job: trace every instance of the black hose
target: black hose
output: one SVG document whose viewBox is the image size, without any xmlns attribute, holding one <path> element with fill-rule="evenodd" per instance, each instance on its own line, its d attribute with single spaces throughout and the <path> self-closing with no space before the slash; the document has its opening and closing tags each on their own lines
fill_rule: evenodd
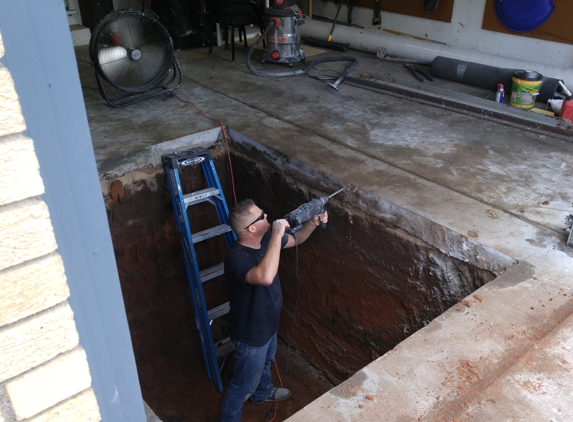
<svg viewBox="0 0 573 422">
<path fill-rule="evenodd" d="M 432 61 L 431 68 L 431 74 L 437 77 L 470 85 L 476 86 L 495 91 L 498 83 L 503 83 L 506 90 L 508 93 L 512 87 L 512 78 L 515 72 L 523 69 L 502 68 L 440 56 L 438 56 Z M 559 79 L 544 77 L 536 101 L 543 102 L 554 98 L 559 88 Z"/>
<path fill-rule="evenodd" d="M 358 62 L 355 57 L 328 57 L 315 60 L 310 63 L 303 69 L 285 72 L 262 72 L 257 70 L 252 67 L 250 59 L 253 52 L 256 48 L 268 34 L 273 27 L 272 23 L 267 26 L 267 27 L 263 33 L 250 48 L 247 54 L 246 61 L 247 66 L 250 71 L 257 76 L 278 77 L 291 77 L 306 74 L 315 66 L 321 63 L 339 61 L 350 61 L 354 62 L 351 68 L 353 68 Z"/>
</svg>

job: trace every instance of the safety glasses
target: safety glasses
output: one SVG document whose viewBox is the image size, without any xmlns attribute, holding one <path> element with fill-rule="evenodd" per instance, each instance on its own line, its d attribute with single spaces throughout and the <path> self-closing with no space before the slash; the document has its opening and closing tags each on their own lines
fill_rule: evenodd
<svg viewBox="0 0 573 422">
<path fill-rule="evenodd" d="M 248 225 L 243 229 L 245 230 L 249 229 L 247 228 L 254 224 L 261 220 L 264 220 L 265 218 L 265 213 L 266 212 L 262 211 L 260 216 L 255 220 Z"/>
</svg>

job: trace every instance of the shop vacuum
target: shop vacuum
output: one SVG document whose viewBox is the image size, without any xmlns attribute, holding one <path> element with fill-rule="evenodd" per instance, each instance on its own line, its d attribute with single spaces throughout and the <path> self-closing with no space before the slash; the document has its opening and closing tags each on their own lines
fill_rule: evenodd
<svg viewBox="0 0 573 422">
<path fill-rule="evenodd" d="M 305 52 L 300 46 L 301 36 L 299 27 L 305 23 L 305 18 L 302 12 L 296 5 L 296 0 L 276 0 L 265 12 L 265 19 L 266 27 L 264 32 L 251 47 L 247 54 L 246 63 L 249 70 L 254 74 L 260 76 L 282 77 L 307 74 L 316 65 L 320 63 L 339 61 L 351 61 L 351 64 L 335 83 L 329 85 L 336 89 L 342 78 L 348 74 L 359 63 L 355 57 L 329 57 L 316 60 L 306 65 L 303 69 L 278 72 L 263 72 L 253 68 L 251 61 L 252 54 L 262 41 L 266 39 L 266 51 L 262 56 L 261 62 L 282 64 L 291 67 L 299 61 L 305 62 Z M 316 78 L 324 81 L 324 78 L 316 77 Z"/>
<path fill-rule="evenodd" d="M 267 9 L 265 13 L 266 31 L 266 53 L 263 55 L 262 62 L 270 62 L 286 64 L 292 67 L 292 64 L 305 59 L 305 53 L 300 47 L 301 34 L 297 28 L 305 23 L 303 12 L 297 6 L 294 0 L 276 0 L 273 6 Z"/>
</svg>

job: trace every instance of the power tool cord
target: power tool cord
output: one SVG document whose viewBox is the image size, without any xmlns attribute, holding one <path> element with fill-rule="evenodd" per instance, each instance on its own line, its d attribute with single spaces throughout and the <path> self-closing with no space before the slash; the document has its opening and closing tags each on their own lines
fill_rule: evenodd
<svg viewBox="0 0 573 422">
<path fill-rule="evenodd" d="M 287 349 L 285 361 L 286 364 L 285 383 L 288 376 L 289 364 L 288 357 L 289 359 L 290 348 L 294 333 L 295 321 L 299 302 L 300 296 L 299 270 L 298 255 L 298 243 L 296 238 L 296 234 L 292 233 L 295 240 L 295 270 L 296 292 L 296 297 L 295 304 L 291 326 L 291 331 L 288 343 L 287 344 Z"/>
<path fill-rule="evenodd" d="M 275 368 L 281 388 L 285 384 L 288 377 L 289 367 L 289 360 L 290 348 L 294 333 L 295 322 L 300 296 L 300 292 L 299 273 L 298 269 L 299 265 L 298 260 L 298 244 L 295 233 L 292 233 L 295 240 L 295 272 L 296 288 L 297 290 L 295 304 L 291 326 L 291 332 L 287 344 L 287 348 L 285 360 L 285 367 L 286 365 L 284 383 L 275 360 Z M 279 403 L 274 401 L 266 415 L 265 422 L 272 422 L 276 416 L 276 410 Z"/>
</svg>

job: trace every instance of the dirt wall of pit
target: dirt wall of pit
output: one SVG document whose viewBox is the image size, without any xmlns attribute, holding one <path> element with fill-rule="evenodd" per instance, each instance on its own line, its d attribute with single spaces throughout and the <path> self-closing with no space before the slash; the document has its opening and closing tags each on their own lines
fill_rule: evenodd
<svg viewBox="0 0 573 422">
<path fill-rule="evenodd" d="M 488 251 L 475 249 L 466 256 L 458 254 L 454 244 L 457 235 L 436 229 L 429 221 L 423 230 L 434 233 L 444 247 L 439 247 L 415 235 L 421 219 L 396 210 L 400 218 L 391 222 L 384 216 L 386 205 L 369 195 L 302 164 L 241 139 L 231 144 L 232 165 L 237 199 L 252 198 L 274 220 L 313 198 L 327 195 L 342 187 L 346 190 L 326 203 L 330 221 L 326 229 L 318 229 L 298 250 L 298 272 L 295 248 L 283 251 L 279 270 L 284 292 L 284 304 L 279 336 L 286 344 L 292 338 L 291 347 L 333 384 L 338 384 L 406 338 L 475 290 L 495 277 L 497 272 L 506 268 L 507 262 L 488 258 Z M 168 387 L 162 384 L 177 384 L 173 377 L 161 381 L 156 374 L 172 372 L 170 365 L 176 366 L 181 377 L 204 376 L 199 341 L 193 314 L 192 301 L 183 263 L 183 253 L 175 226 L 170 195 L 162 168 L 156 165 L 102 180 L 102 184 L 130 330 L 145 400 L 155 409 L 153 395 Z M 195 246 L 201 269 L 223 262 L 227 247 L 221 236 Z M 233 204 L 231 173 L 224 146 L 218 143 L 210 148 L 228 204 Z M 190 208 L 192 233 L 216 225 L 218 221 L 211 205 L 204 203 Z M 205 296 L 209 309 L 228 300 L 224 276 L 205 283 Z M 190 192 L 207 187 L 200 166 L 186 168 L 182 171 L 183 191 Z M 214 325 L 214 339 L 226 337 L 224 321 Z M 170 391 L 175 400 L 190 400 L 185 392 Z M 177 357 L 159 361 L 157 355 Z M 397 221 L 408 222 L 402 227 L 390 223 Z"/>
<path fill-rule="evenodd" d="M 329 213 L 329 222 L 326 229 L 317 228 L 313 234 L 298 250 L 298 284 L 295 248 L 283 251 L 279 270 L 285 298 L 280 333 L 284 342 L 288 341 L 293 330 L 293 346 L 332 382 L 337 384 L 390 349 L 475 290 L 495 277 L 494 273 L 445 254 L 433 246 L 399 228 L 386 224 L 378 218 L 348 204 L 347 195 L 343 192 L 328 202 L 325 206 Z M 235 145 L 233 165 L 239 185 L 237 189 L 238 198 L 252 197 L 269 215 L 269 219 L 282 218 L 285 214 L 315 197 L 326 196 L 344 186 L 329 180 L 319 181 L 318 175 L 309 174 L 319 187 L 309 185 L 282 171 L 280 166 L 255 149 Z M 296 311 L 294 330 L 291 324 Z"/>
</svg>

